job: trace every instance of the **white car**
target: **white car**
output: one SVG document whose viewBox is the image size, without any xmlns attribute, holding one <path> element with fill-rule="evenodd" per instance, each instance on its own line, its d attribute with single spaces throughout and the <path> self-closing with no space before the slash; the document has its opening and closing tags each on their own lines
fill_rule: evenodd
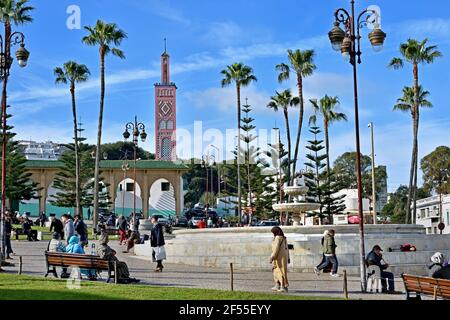
<svg viewBox="0 0 450 320">
<path fill-rule="evenodd" d="M 202 217 L 192 217 L 190 221 L 190 223 L 191 227 L 196 228 L 197 228 L 199 223 L 202 219 L 206 219 Z"/>
</svg>

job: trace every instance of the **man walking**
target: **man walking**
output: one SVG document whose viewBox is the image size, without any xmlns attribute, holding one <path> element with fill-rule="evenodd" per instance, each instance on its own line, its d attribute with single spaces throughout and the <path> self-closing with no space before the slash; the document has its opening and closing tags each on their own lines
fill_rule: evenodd
<svg viewBox="0 0 450 320">
<path fill-rule="evenodd" d="M 62 221 L 64 225 L 64 237 L 68 246 L 69 242 L 69 241 L 72 236 L 75 235 L 75 230 L 73 220 L 71 220 L 69 215 L 68 214 L 64 214 L 63 216 L 62 214 Z"/>
<path fill-rule="evenodd" d="M 55 214 L 52 214 L 50 215 L 51 219 L 50 232 L 55 232 L 60 234 L 61 240 L 64 240 L 64 226 L 62 222 L 57 218 L 56 218 Z"/>
<path fill-rule="evenodd" d="M 162 272 L 163 270 L 162 260 L 166 260 L 166 253 L 164 245 L 165 245 L 164 236 L 162 226 L 158 222 L 158 216 L 152 216 L 151 221 L 153 225 L 151 232 L 151 239 L 152 255 L 154 262 L 157 262 L 157 267 L 154 272 Z"/>
<path fill-rule="evenodd" d="M 321 270 L 325 269 L 327 267 L 331 264 L 332 265 L 331 276 L 334 277 L 339 277 L 338 272 L 337 274 L 338 268 L 338 262 L 336 256 L 335 250 L 337 246 L 334 237 L 336 232 L 332 229 L 327 231 L 324 236 L 322 247 L 324 258 L 323 262 L 321 264 L 314 268 L 314 272 L 319 275 Z"/>
</svg>

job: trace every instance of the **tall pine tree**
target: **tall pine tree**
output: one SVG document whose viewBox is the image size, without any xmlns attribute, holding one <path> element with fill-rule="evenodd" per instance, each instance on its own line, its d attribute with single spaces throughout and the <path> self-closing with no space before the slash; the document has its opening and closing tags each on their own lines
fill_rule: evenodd
<svg viewBox="0 0 450 320">
<path fill-rule="evenodd" d="M 345 207 L 343 198 L 346 196 L 336 196 L 334 195 L 341 187 L 332 174 L 327 172 L 326 168 L 327 166 L 326 161 L 328 157 L 327 153 L 323 152 L 325 148 L 323 145 L 323 140 L 318 140 L 318 136 L 321 132 L 320 128 L 314 125 L 309 131 L 313 134 L 314 140 L 308 140 L 309 145 L 306 148 L 311 152 L 305 156 L 310 161 L 305 164 L 307 169 L 304 175 L 306 184 L 309 188 L 307 197 L 312 201 L 318 202 L 321 206 L 318 213 L 315 214 L 322 220 L 326 215 L 331 224 L 332 215 L 342 213 Z"/>
<path fill-rule="evenodd" d="M 31 173 L 27 171 L 26 167 L 27 159 L 20 151 L 19 142 L 14 140 L 16 134 L 12 132 L 13 126 L 7 125 L 7 133 L 6 137 L 7 141 L 6 152 L 7 150 L 6 159 L 6 170 L 5 191 L 7 200 L 6 205 L 8 207 L 13 211 L 18 211 L 20 202 L 24 200 L 38 199 L 38 184 L 31 180 Z M 0 133 L 0 141 L 3 141 L 3 135 Z M 0 123 L 0 132 L 3 129 Z M 8 120 L 12 115 L 7 115 Z"/>
</svg>

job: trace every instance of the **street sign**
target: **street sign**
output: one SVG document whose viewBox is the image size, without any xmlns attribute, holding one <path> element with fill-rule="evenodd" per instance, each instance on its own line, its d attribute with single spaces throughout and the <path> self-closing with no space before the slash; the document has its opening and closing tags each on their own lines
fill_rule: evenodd
<svg viewBox="0 0 450 320">
<path fill-rule="evenodd" d="M 442 231 L 445 229 L 445 224 L 441 222 L 440 224 L 439 222 L 438 228 L 441 232 Z"/>
</svg>

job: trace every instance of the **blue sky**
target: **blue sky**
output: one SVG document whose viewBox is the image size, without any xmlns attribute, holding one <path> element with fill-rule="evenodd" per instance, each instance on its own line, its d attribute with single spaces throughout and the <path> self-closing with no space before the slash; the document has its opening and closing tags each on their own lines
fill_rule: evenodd
<svg viewBox="0 0 450 320">
<path fill-rule="evenodd" d="M 286 61 L 286 49 L 315 49 L 318 68 L 314 76 L 305 79 L 306 98 L 319 98 L 326 94 L 339 96 L 342 110 L 348 114 L 350 122 L 333 125 L 331 129 L 331 152 L 333 159 L 342 153 L 355 150 L 351 68 L 329 45 L 327 34 L 332 26 L 334 10 L 343 4 L 347 9 L 349 1 L 336 0 L 318 1 L 292 0 L 279 1 L 269 0 L 227 1 L 99 0 L 41 0 L 30 2 L 35 6 L 34 23 L 20 28 L 26 35 L 27 48 L 32 52 L 27 69 L 14 67 L 10 81 L 9 102 L 14 116 L 12 120 L 20 139 L 70 141 L 72 124 L 70 101 L 67 88 L 54 85 L 53 69 L 71 59 L 87 64 L 92 72 L 92 80 L 80 88 L 78 96 L 78 111 L 86 130 L 85 134 L 92 144 L 95 140 L 98 111 L 98 50 L 81 44 L 81 38 L 86 34 L 84 30 L 70 30 L 65 26 L 69 15 L 65 12 L 70 5 L 78 5 L 81 10 L 81 25 L 93 25 L 97 19 L 116 23 L 129 34 L 123 46 L 127 59 L 123 61 L 114 57 L 107 58 L 108 83 L 104 125 L 104 142 L 120 140 L 124 125 L 136 115 L 145 122 L 151 135 L 144 147 L 154 152 L 153 132 L 154 128 L 154 93 L 153 84 L 159 80 L 159 59 L 163 49 L 163 38 L 167 37 L 172 66 L 172 80 L 178 84 L 178 127 L 192 131 L 194 121 L 203 121 L 203 128 L 224 130 L 235 127 L 235 97 L 233 88 L 225 89 L 220 88 L 220 71 L 228 64 L 241 61 L 253 67 L 259 82 L 242 91 L 254 108 L 253 117 L 258 128 L 270 129 L 282 123 L 282 114 L 267 109 L 266 105 L 274 91 L 289 88 L 295 89 L 295 82 L 278 84 L 274 65 Z M 391 111 L 404 86 L 412 84 L 412 73 L 410 65 L 400 71 L 387 70 L 386 66 L 391 58 L 398 55 L 398 45 L 409 37 L 421 39 L 428 36 L 431 44 L 437 44 L 445 56 L 433 65 L 420 67 L 421 84 L 430 92 L 434 109 L 423 110 L 420 135 L 420 155 L 423 156 L 443 144 L 449 145 L 450 110 L 445 95 L 450 89 L 447 73 L 450 68 L 450 4 L 447 0 L 415 1 L 413 5 L 405 1 L 360 1 L 356 2 L 359 11 L 371 5 L 378 5 L 381 9 L 383 30 L 388 34 L 384 51 L 378 54 L 373 52 L 366 38 L 367 30 L 363 32 L 363 63 L 359 66 L 361 143 L 363 153 L 370 153 L 370 138 L 367 124 L 372 120 L 375 124 L 377 163 L 388 166 L 389 192 L 408 181 L 412 130 L 410 115 Z M 296 133 L 297 111 L 291 110 L 292 130 Z M 310 137 L 304 130 L 303 141 Z M 304 147 L 300 161 L 304 162 Z M 307 113 L 312 113 L 308 104 Z"/>
</svg>

